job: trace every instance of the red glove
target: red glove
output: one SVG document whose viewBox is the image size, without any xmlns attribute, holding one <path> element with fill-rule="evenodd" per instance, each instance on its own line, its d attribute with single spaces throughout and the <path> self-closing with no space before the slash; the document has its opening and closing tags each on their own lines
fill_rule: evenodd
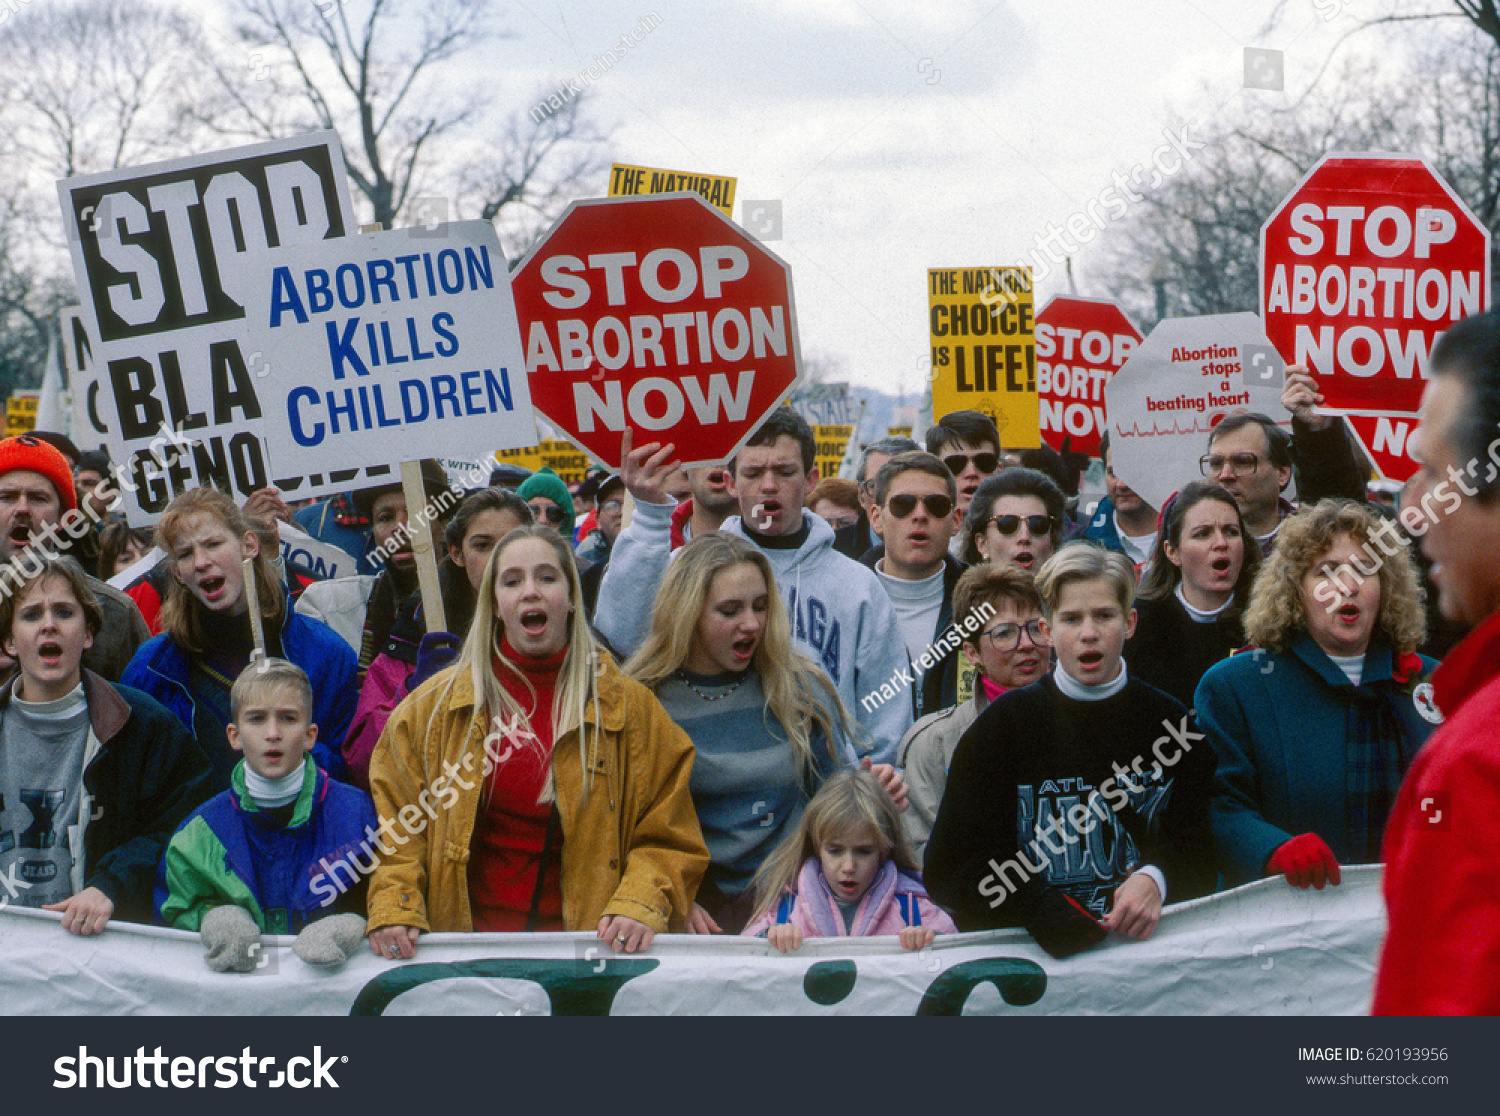
<svg viewBox="0 0 1500 1116">
<path fill-rule="evenodd" d="M 1306 833 L 1289 840 L 1279 847 L 1268 860 L 1266 866 L 1268 873 L 1282 873 L 1290 885 L 1304 889 L 1310 886 L 1321 891 L 1328 882 L 1337 885 L 1341 882 L 1340 868 L 1335 856 L 1325 842 L 1314 833 Z"/>
</svg>

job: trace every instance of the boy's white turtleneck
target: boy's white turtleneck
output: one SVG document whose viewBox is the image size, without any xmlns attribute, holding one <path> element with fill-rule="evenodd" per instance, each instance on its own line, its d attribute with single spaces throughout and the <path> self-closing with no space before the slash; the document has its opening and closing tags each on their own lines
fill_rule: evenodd
<svg viewBox="0 0 1500 1116">
<path fill-rule="evenodd" d="M 295 800 L 302 789 L 307 761 L 305 757 L 295 770 L 280 778 L 272 779 L 257 774 L 247 763 L 244 772 L 247 793 L 257 806 L 271 808 L 283 806 Z"/>
<path fill-rule="evenodd" d="M 1087 701 L 1103 700 L 1118 693 L 1126 686 L 1128 679 L 1128 669 L 1122 657 L 1119 663 L 1119 674 L 1111 681 L 1099 684 L 1085 684 L 1073 678 L 1060 663 L 1054 673 L 1054 679 L 1058 689 L 1065 696 L 1076 700 Z"/>
</svg>

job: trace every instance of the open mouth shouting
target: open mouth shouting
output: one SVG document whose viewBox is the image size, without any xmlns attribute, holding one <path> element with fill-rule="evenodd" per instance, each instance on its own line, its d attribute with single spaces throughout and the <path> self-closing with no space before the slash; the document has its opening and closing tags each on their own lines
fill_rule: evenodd
<svg viewBox="0 0 1500 1116">
<path fill-rule="evenodd" d="M 1077 660 L 1080 670 L 1086 673 L 1094 673 L 1101 667 L 1104 660 L 1104 654 L 1100 651 L 1084 651 L 1078 655 Z"/>
<path fill-rule="evenodd" d="M 198 585 L 199 591 L 204 601 L 211 607 L 224 603 L 226 586 L 226 578 L 220 575 L 210 575 L 199 580 Z"/>
<path fill-rule="evenodd" d="M 1361 610 L 1353 603 L 1341 606 L 1334 614 L 1340 623 L 1353 627 L 1359 623 L 1361 616 Z"/>
<path fill-rule="evenodd" d="M 62 645 L 56 641 L 48 640 L 38 645 L 37 654 L 40 665 L 47 668 L 55 668 L 61 665 L 64 652 Z"/>
<path fill-rule="evenodd" d="M 1011 559 L 1011 563 L 1016 566 L 1023 569 L 1029 570 L 1033 569 L 1036 564 L 1036 558 L 1034 553 L 1028 550 L 1021 550 L 1014 553 Z"/>
<path fill-rule="evenodd" d="M 546 633 L 550 619 L 549 615 L 545 609 L 537 608 L 523 610 L 519 617 L 520 626 L 525 634 L 534 637 L 540 637 Z"/>
<path fill-rule="evenodd" d="M 734 640 L 731 644 L 731 652 L 736 662 L 748 664 L 752 659 L 759 642 L 758 636 L 744 636 Z"/>
</svg>

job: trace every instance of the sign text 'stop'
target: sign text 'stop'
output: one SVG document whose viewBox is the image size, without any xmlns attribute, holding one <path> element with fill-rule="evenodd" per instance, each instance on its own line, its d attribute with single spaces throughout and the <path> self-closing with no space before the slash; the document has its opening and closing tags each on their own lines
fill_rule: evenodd
<svg viewBox="0 0 1500 1116">
<path fill-rule="evenodd" d="M 652 440 L 675 443 L 679 459 L 691 464 L 718 462 L 730 457 L 794 386 L 801 365 L 788 266 L 695 194 L 576 201 L 516 270 L 513 286 L 534 403 L 544 416 L 585 450 L 617 469 L 623 430 L 632 427 L 637 445 Z"/>
</svg>

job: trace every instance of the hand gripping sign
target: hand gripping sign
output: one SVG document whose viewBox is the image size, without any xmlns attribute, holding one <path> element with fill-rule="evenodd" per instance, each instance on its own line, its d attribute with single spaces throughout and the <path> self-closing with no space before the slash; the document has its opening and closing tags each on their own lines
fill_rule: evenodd
<svg viewBox="0 0 1500 1116">
<path fill-rule="evenodd" d="M 1322 159 L 1269 217 L 1261 231 L 1261 305 L 1267 336 L 1288 363 L 1309 365 L 1331 413 L 1408 416 L 1417 414 L 1433 340 L 1454 323 L 1489 308 L 1489 231 L 1424 159 L 1409 156 L 1339 155 Z"/>
<path fill-rule="evenodd" d="M 801 372 L 789 266 L 694 193 L 575 201 L 516 270 L 512 283 L 529 373 L 531 398 L 538 411 L 581 448 L 617 470 L 621 463 L 621 436 L 627 425 L 635 430 L 635 445 L 651 440 L 674 443 L 683 465 L 718 463 L 731 456 L 792 389 Z"/>
</svg>

